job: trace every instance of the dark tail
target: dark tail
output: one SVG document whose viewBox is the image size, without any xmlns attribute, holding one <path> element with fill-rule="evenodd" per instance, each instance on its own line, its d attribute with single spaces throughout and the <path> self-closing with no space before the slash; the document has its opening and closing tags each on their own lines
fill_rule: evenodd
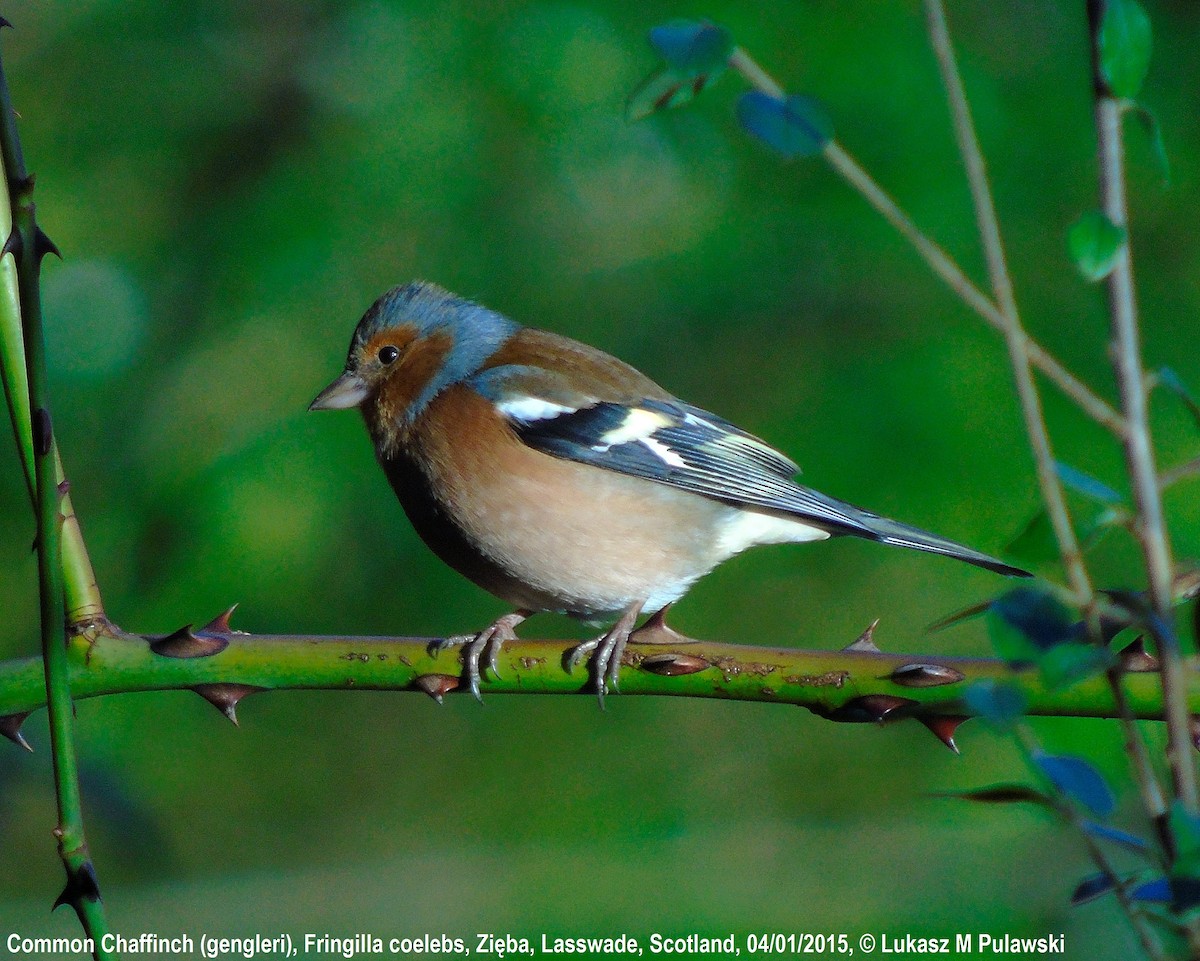
<svg viewBox="0 0 1200 961">
<path fill-rule="evenodd" d="M 975 550 L 917 528 L 860 510 L 859 519 L 862 531 L 854 530 L 850 532 L 883 543 L 947 556 L 1006 576 L 1031 577 L 1031 573 Z"/>
</svg>

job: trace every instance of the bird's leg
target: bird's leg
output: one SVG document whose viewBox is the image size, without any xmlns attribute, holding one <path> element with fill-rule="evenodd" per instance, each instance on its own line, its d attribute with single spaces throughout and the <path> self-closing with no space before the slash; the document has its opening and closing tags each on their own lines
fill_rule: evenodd
<svg viewBox="0 0 1200 961">
<path fill-rule="evenodd" d="M 480 687 L 482 672 L 490 669 L 494 677 L 499 678 L 498 657 L 503 643 L 518 639 L 514 629 L 535 612 L 527 609 L 520 609 L 498 618 L 491 624 L 477 634 L 457 635 L 435 641 L 429 645 L 430 654 L 435 654 L 451 646 L 463 646 L 463 670 L 471 692 L 476 699 L 482 702 Z"/>
<path fill-rule="evenodd" d="M 614 693 L 619 691 L 619 672 L 624 651 L 644 602 L 638 601 L 628 607 L 613 626 L 603 635 L 575 646 L 565 656 L 565 667 L 570 673 L 586 656 L 591 655 L 591 665 L 594 672 L 596 688 L 601 708 L 604 704 L 604 698 L 610 686 Z"/>
</svg>

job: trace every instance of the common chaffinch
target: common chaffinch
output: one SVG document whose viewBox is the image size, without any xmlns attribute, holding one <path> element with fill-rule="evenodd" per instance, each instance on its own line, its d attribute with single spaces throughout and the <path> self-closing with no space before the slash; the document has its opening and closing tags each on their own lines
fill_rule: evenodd
<svg viewBox="0 0 1200 961">
<path fill-rule="evenodd" d="M 450 640 L 464 644 L 464 673 L 478 698 L 481 660 L 496 673 L 498 651 L 522 621 L 535 612 L 554 610 L 588 620 L 617 618 L 615 624 L 599 637 L 572 649 L 569 668 L 591 653 L 598 694 L 617 687 L 621 655 L 641 612 L 660 613 L 719 563 L 752 546 L 850 535 L 952 557 L 1002 574 L 1028 576 L 1026 572 L 967 547 L 839 501 L 793 482 L 798 466 L 767 443 L 703 409 L 679 400 L 632 367 L 597 349 L 557 334 L 531 329 L 431 283 L 418 281 L 391 289 L 371 306 L 354 331 L 344 372 L 316 397 L 309 410 L 360 408 L 381 465 L 412 524 L 427 545 L 450 566 L 516 608 L 477 634 Z"/>
</svg>

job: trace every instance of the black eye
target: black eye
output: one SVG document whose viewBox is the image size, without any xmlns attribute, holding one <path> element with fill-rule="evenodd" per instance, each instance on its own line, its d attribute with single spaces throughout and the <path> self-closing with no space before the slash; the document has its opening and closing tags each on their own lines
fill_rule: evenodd
<svg viewBox="0 0 1200 961">
<path fill-rule="evenodd" d="M 399 351 L 394 345 L 386 345 L 379 349 L 378 356 L 380 362 L 385 365 L 389 365 L 396 361 L 399 355 Z"/>
</svg>

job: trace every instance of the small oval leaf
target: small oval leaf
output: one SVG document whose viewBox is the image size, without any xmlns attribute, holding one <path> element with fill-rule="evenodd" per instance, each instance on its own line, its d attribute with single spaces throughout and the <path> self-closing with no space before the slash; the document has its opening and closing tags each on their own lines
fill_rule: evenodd
<svg viewBox="0 0 1200 961">
<path fill-rule="evenodd" d="M 1160 125 L 1155 114 L 1143 106 L 1137 105 L 1134 109 L 1134 113 L 1143 128 L 1150 143 L 1151 154 L 1163 178 L 1163 187 L 1169 186 L 1171 179 L 1171 169 Z"/>
<path fill-rule="evenodd" d="M 1081 820 L 1081 826 L 1083 830 L 1094 837 L 1115 843 L 1139 853 L 1144 853 L 1151 849 L 1149 842 L 1142 838 L 1127 832 L 1088 820 Z"/>
<path fill-rule="evenodd" d="M 1105 278 L 1113 269 L 1126 238 L 1126 231 L 1113 223 L 1105 214 L 1097 209 L 1084 213 L 1067 231 L 1067 243 L 1069 255 L 1082 276 L 1090 282 L 1097 282 Z"/>
<path fill-rule="evenodd" d="M 1123 499 L 1120 494 L 1100 481 L 1080 470 L 1060 461 L 1055 461 L 1055 468 L 1058 475 L 1063 484 L 1074 491 L 1100 503 L 1110 505 L 1122 503 Z"/>
<path fill-rule="evenodd" d="M 1024 695 L 1020 688 L 1015 685 L 992 681 L 982 681 L 970 686 L 965 693 L 963 700 L 974 713 L 995 725 L 1002 728 L 1010 726 L 1024 714 L 1026 704 Z"/>
<path fill-rule="evenodd" d="M 1136 901 L 1156 903 L 1169 903 L 1173 900 L 1170 882 L 1165 876 L 1137 885 L 1130 893 L 1130 897 Z"/>
<path fill-rule="evenodd" d="M 1175 370 L 1169 367 L 1161 367 L 1156 371 L 1157 383 L 1175 394 L 1187 408 L 1196 422 L 1200 427 L 1200 407 L 1186 384 Z"/>
<path fill-rule="evenodd" d="M 1115 797 L 1102 775 L 1087 760 L 1071 755 L 1052 755 L 1038 752 L 1033 755 L 1034 760 L 1059 791 L 1076 801 L 1097 817 L 1107 818 L 1115 808 Z"/>
<path fill-rule="evenodd" d="M 756 90 L 742 95 L 737 104 L 737 117 L 744 129 L 788 158 L 813 156 L 821 152 L 833 137 L 833 126 L 826 110 L 818 99 L 803 95 L 792 95 L 783 100 Z"/>
<path fill-rule="evenodd" d="M 1071 897 L 1071 905 L 1076 906 L 1092 901 L 1116 888 L 1116 880 L 1112 875 L 1099 873 L 1088 876 L 1079 882 Z"/>
<path fill-rule="evenodd" d="M 1137 0 L 1107 0 L 1098 38 L 1099 61 L 1102 74 L 1112 94 L 1118 98 L 1134 99 L 1140 91 L 1149 67 L 1152 42 L 1151 24 L 1145 10 Z"/>
<path fill-rule="evenodd" d="M 685 74 L 694 75 L 715 73 L 724 68 L 733 49 L 732 37 L 726 29 L 706 21 L 692 21 L 680 20 L 652 28 L 649 33 L 650 44 L 668 65 Z"/>
</svg>

